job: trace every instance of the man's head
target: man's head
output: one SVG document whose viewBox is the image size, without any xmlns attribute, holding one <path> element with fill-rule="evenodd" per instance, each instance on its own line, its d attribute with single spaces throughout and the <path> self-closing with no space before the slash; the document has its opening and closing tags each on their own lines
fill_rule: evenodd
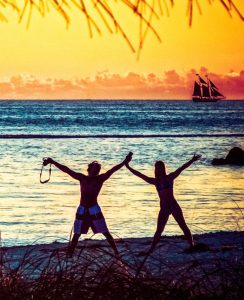
<svg viewBox="0 0 244 300">
<path fill-rule="evenodd" d="M 101 165 L 96 161 L 91 162 L 93 163 L 88 164 L 88 168 L 87 171 L 89 176 L 97 176 L 99 173 L 101 169 Z"/>
</svg>

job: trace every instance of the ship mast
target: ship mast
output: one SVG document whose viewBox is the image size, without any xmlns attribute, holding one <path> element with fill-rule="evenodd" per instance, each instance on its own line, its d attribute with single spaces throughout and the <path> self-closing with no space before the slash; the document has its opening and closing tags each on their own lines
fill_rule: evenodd
<svg viewBox="0 0 244 300">
<path fill-rule="evenodd" d="M 196 74 L 198 77 L 199 84 L 200 88 L 201 96 L 200 94 L 200 99 L 207 97 L 209 97 L 209 95 L 208 91 L 206 91 L 208 85 L 207 82 L 205 82 L 203 78 L 198 74 Z"/>
<path fill-rule="evenodd" d="M 212 92 L 210 82 L 208 76 L 209 75 L 205 75 L 205 76 L 207 79 L 207 83 L 209 91 L 209 95 L 211 99 L 212 97 Z"/>
<path fill-rule="evenodd" d="M 198 75 L 198 80 L 200 88 L 200 99 L 202 99 L 203 95 L 203 90 L 201 80 L 201 78 L 199 74 L 196 74 L 197 77 Z"/>
</svg>

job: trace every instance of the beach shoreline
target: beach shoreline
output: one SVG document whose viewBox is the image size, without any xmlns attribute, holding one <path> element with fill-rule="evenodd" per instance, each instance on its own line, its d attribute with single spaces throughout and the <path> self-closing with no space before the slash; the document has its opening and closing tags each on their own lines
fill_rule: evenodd
<svg viewBox="0 0 244 300">
<path fill-rule="evenodd" d="M 214 239 L 215 241 L 224 242 L 222 241 L 234 242 L 234 238 L 239 237 L 244 238 L 244 231 L 213 231 L 205 233 L 197 234 L 193 234 L 195 241 L 203 241 L 213 243 L 213 241 L 215 245 Z M 16 251 L 19 249 L 26 249 L 34 247 L 38 248 L 41 247 L 46 247 L 57 248 L 61 245 L 63 247 L 68 245 L 68 241 L 66 242 L 60 242 L 59 240 L 55 240 L 50 243 L 38 243 L 34 242 L 30 244 L 22 245 L 1 246 L 0 249 L 6 251 Z M 106 246 L 105 244 L 107 243 L 105 239 L 97 239 L 87 238 L 87 235 L 81 235 L 78 245 L 79 248 L 85 243 L 85 247 L 90 248 L 88 247 L 93 247 L 97 245 L 101 246 Z M 153 237 L 137 237 L 139 238 L 132 237 L 122 238 L 118 237 L 114 240 L 119 244 L 128 243 L 135 244 L 133 243 L 143 244 L 141 243 L 149 244 Z M 185 240 L 185 245 L 187 248 L 187 243 L 183 235 L 162 235 L 159 244 L 166 243 L 174 240 L 177 241 L 181 241 L 182 245 Z M 243 241 L 243 247 L 244 245 L 244 239 Z M 107 244 L 108 248 L 110 246 Z"/>
<path fill-rule="evenodd" d="M 243 298 L 244 260 L 243 254 L 244 244 L 244 231 L 223 232 L 212 232 L 193 236 L 197 244 L 206 245 L 199 250 L 189 253 L 183 252 L 187 247 L 187 243 L 182 236 L 163 236 L 154 252 L 148 257 L 138 255 L 140 251 L 148 249 L 152 238 L 140 238 L 116 239 L 120 257 L 115 257 L 106 240 L 95 240 L 87 239 L 80 241 L 72 258 L 66 254 L 67 243 L 54 242 L 50 244 L 41 244 L 22 246 L 0 247 L 0 296 L 6 299 L 16 299 L 12 296 L 17 293 L 20 299 L 65 299 L 125 299 L 224 299 L 238 300 Z"/>
<path fill-rule="evenodd" d="M 159 262 L 167 261 L 168 263 L 173 262 L 175 265 L 189 262 L 193 259 L 208 260 L 208 263 L 216 257 L 223 258 L 234 256 L 236 260 L 243 260 L 244 240 L 244 231 L 219 231 L 200 234 L 195 234 L 194 239 L 195 243 L 207 246 L 188 254 L 184 252 L 189 246 L 183 235 L 169 236 L 162 236 L 158 245 L 153 253 L 149 256 L 148 261 L 150 265 L 150 260 L 151 258 L 159 257 Z M 66 251 L 68 243 L 55 241 L 52 243 L 10 246 L 0 248 L 1 255 L 8 261 L 9 265 L 13 267 L 23 260 L 26 255 L 32 257 L 42 255 L 44 260 L 54 253 L 60 252 L 60 258 L 66 260 Z M 152 241 L 152 237 L 146 237 L 142 238 L 135 238 L 115 239 L 118 250 L 122 258 L 129 264 L 136 258 L 139 261 L 143 259 L 139 254 L 142 251 L 148 250 Z M 76 260 L 79 256 L 81 252 L 87 256 L 97 254 L 102 249 L 105 251 L 107 256 L 113 257 L 113 251 L 105 239 L 101 240 L 86 238 L 81 238 L 76 248 L 73 260 Z"/>
</svg>

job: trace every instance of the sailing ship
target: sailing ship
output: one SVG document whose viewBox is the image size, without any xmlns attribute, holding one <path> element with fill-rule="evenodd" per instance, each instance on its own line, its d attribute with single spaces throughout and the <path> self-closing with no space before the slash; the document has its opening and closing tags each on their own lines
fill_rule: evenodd
<svg viewBox="0 0 244 300">
<path fill-rule="evenodd" d="M 217 102 L 218 100 L 222 100 L 226 98 L 225 96 L 221 94 L 215 84 L 206 76 L 207 80 L 207 83 L 199 74 L 195 74 L 198 76 L 198 81 L 195 81 L 193 94 L 192 96 L 192 100 L 195 102 Z"/>
</svg>

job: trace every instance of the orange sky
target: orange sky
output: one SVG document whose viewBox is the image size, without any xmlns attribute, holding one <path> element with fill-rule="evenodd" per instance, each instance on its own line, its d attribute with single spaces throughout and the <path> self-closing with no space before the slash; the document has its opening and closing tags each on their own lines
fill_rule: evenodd
<svg viewBox="0 0 244 300">
<path fill-rule="evenodd" d="M 133 53 L 120 34 L 110 34 L 102 23 L 98 23 L 102 31 L 102 37 L 95 33 L 91 40 L 85 18 L 74 7 L 70 10 L 72 15 L 70 25 L 67 31 L 65 22 L 58 13 L 51 9 L 49 14 L 42 18 L 37 12 L 33 12 L 30 27 L 26 29 L 27 14 L 20 25 L 17 21 L 17 15 L 10 10 L 5 12 L 8 16 L 8 23 L 0 22 L 0 95 L 0 99 L 70 99 L 102 98 L 169 99 L 190 99 L 195 71 L 200 72 L 205 75 L 207 69 L 211 77 L 229 99 L 244 99 L 244 54 L 243 23 L 234 12 L 232 19 L 220 5 L 218 1 L 214 1 L 212 5 L 202 1 L 202 15 L 195 11 L 192 28 L 188 28 L 188 20 L 186 16 L 186 1 L 175 1 L 175 7 L 170 10 L 170 17 L 164 15 L 158 20 L 154 20 L 153 24 L 162 39 L 160 44 L 151 31 L 149 32 L 138 61 L 137 55 Z M 138 46 L 139 22 L 128 9 L 117 1 L 111 1 L 112 7 L 135 48 Z M 244 13 L 244 0 L 236 0 L 237 7 Z M 94 13 L 94 18 L 98 18 Z"/>
</svg>

